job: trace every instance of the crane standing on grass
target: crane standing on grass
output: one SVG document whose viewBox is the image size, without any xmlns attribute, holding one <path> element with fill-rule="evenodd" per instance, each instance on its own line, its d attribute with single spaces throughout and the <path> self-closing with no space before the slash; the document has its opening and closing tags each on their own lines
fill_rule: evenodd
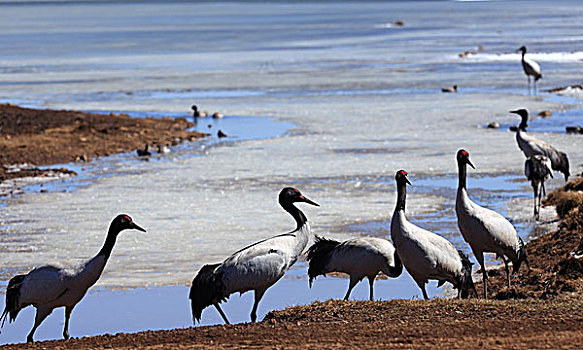
<svg viewBox="0 0 583 350">
<path fill-rule="evenodd" d="M 499 214 L 491 210 L 482 207 L 470 200 L 466 190 L 467 164 L 474 168 L 469 158 L 469 152 L 463 149 L 458 151 L 456 156 L 459 173 L 459 179 L 456 203 L 456 211 L 459 229 L 466 242 L 468 242 L 482 270 L 484 290 L 484 298 L 487 298 L 487 282 L 488 276 L 485 267 L 484 252 L 491 252 L 504 261 L 508 287 L 510 287 L 510 273 L 508 264 L 509 260 L 513 262 L 513 269 L 515 273 L 519 270 L 521 263 L 525 262 L 530 272 L 525 246 L 522 239 L 518 236 L 514 227 L 509 221 Z"/>
<path fill-rule="evenodd" d="M 472 265 L 467 256 L 457 249 L 446 239 L 436 234 L 418 227 L 410 223 L 405 216 L 406 188 L 407 184 L 411 185 L 405 170 L 399 170 L 396 175 L 397 188 L 398 194 L 397 202 L 391 223 L 391 236 L 398 254 L 403 264 L 422 291 L 424 298 L 429 300 L 425 286 L 429 279 L 438 280 L 438 287 L 447 282 L 451 282 L 458 291 L 458 298 L 467 298 L 471 288 L 477 294 L 471 275 Z"/>
<path fill-rule="evenodd" d="M 252 322 L 256 321 L 258 304 L 267 289 L 277 282 L 295 262 L 306 246 L 311 235 L 310 227 L 306 217 L 293 203 L 298 202 L 304 202 L 316 206 L 320 206 L 304 196 L 296 188 L 283 188 L 279 195 L 279 204 L 295 219 L 297 226 L 293 231 L 266 239 L 253 244 L 236 252 L 219 264 L 204 265 L 193 280 L 189 295 L 194 321 L 200 321 L 204 309 L 213 304 L 227 325 L 229 321 L 219 305 L 234 293 L 242 293 L 253 290 L 255 299 L 251 315 Z"/>
<path fill-rule="evenodd" d="M 320 275 L 324 275 L 331 272 L 341 272 L 349 274 L 350 278 L 349 288 L 343 300 L 348 300 L 353 287 L 366 276 L 369 281 L 369 300 L 374 301 L 373 285 L 376 277 L 380 271 L 391 277 L 398 277 L 402 272 L 403 266 L 393 245 L 386 239 L 374 237 L 364 237 L 351 239 L 341 242 L 316 236 L 315 243 L 309 248 L 307 258 L 309 262 L 309 282 L 311 287 L 313 279 Z"/>
<path fill-rule="evenodd" d="M 63 333 L 64 340 L 69 338 L 69 320 L 74 307 L 84 296 L 89 288 L 95 284 L 101 275 L 110 256 L 118 235 L 124 229 L 134 229 L 145 232 L 143 228 L 135 224 L 128 215 L 120 214 L 111 223 L 107 237 L 103 246 L 95 257 L 81 264 L 74 266 L 65 266 L 45 265 L 34 269 L 27 274 L 14 276 L 8 283 L 5 308 L 0 318 L 3 326 L 8 315 L 12 323 L 20 311 L 31 304 L 36 308 L 36 315 L 34 325 L 27 337 L 27 342 L 32 342 L 36 329 L 55 308 L 65 306 L 65 321 Z"/>
</svg>

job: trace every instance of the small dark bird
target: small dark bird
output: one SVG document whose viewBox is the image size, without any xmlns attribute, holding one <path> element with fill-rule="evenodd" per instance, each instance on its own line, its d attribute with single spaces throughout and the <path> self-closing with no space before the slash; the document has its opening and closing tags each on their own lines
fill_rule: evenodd
<svg viewBox="0 0 583 350">
<path fill-rule="evenodd" d="M 543 155 L 538 154 L 527 158 L 525 162 L 525 174 L 528 180 L 531 181 L 531 186 L 533 187 L 534 197 L 534 216 L 538 221 L 540 211 L 541 201 L 541 197 L 546 195 L 545 185 L 545 181 L 553 177 L 552 172 L 552 167 L 550 159 Z"/>
<path fill-rule="evenodd" d="M 222 130 L 219 130 L 217 134 L 217 135 L 219 138 L 223 138 L 227 137 L 227 133 L 226 135 Z"/>
<path fill-rule="evenodd" d="M 440 90 L 444 93 L 457 93 L 458 86 L 457 85 L 453 85 L 453 87 L 449 88 L 443 88 Z"/>
<path fill-rule="evenodd" d="M 219 113 L 220 112 L 215 112 L 214 114 L 213 112 L 212 118 L 216 119 L 220 119 L 224 117 L 223 114 Z"/>
<path fill-rule="evenodd" d="M 118 235 L 122 230 L 131 229 L 147 232 L 135 223 L 128 215 L 120 214 L 112 221 L 104 244 L 96 256 L 91 259 L 80 264 L 72 265 L 46 265 L 35 268 L 26 274 L 14 276 L 9 282 L 7 287 L 5 308 L 0 318 L 3 326 L 8 316 L 11 323 L 15 320 L 20 311 L 30 305 L 36 307 L 36 313 L 34 325 L 27 337 L 27 342 L 32 342 L 34 334 L 37 328 L 56 307 L 65 307 L 65 320 L 63 334 L 64 339 L 69 339 L 69 319 L 74 308 L 84 296 L 89 288 L 95 284 L 100 277 L 112 252 Z"/>
<path fill-rule="evenodd" d="M 147 143 L 142 151 L 141 149 L 136 150 L 138 156 L 142 157 L 151 156 L 150 147 Z"/>
<path fill-rule="evenodd" d="M 583 134 L 583 128 L 580 126 L 567 126 L 566 129 L 566 133 L 569 134 Z"/>
<path fill-rule="evenodd" d="M 200 111 L 196 105 L 193 105 L 192 108 L 193 112 L 193 116 L 195 119 L 201 117 L 206 117 L 208 113 L 205 111 Z"/>
</svg>

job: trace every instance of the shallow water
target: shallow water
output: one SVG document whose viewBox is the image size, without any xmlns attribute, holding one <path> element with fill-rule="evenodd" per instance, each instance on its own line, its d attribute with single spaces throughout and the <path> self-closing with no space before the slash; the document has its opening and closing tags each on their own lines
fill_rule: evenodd
<svg viewBox="0 0 583 350">
<path fill-rule="evenodd" d="M 457 174 L 455 151 L 467 148 L 477 169 L 469 172 L 468 189 L 474 201 L 507 215 L 524 238 L 538 231 L 531 218 L 531 189 L 522 176 L 524 159 L 507 127 L 520 121 L 508 111 L 525 106 L 534 115 L 543 110 L 554 111 L 552 118 L 532 120 L 530 132 L 569 154 L 573 174 L 581 172 L 583 137 L 564 134 L 564 125 L 581 124 L 580 97 L 544 94 L 543 89 L 580 83 L 583 6 L 578 1 L 490 2 L 260 3 L 123 2 L 63 4 L 11 3 L 0 1 L 0 45 L 5 49 L 0 61 L 0 100 L 31 106 L 188 118 L 192 103 L 211 113 L 218 111 L 226 115 L 223 120 L 201 119 L 196 128 L 213 133 L 211 139 L 182 144 L 170 155 L 140 162 L 133 154 L 119 154 L 84 165 L 68 165 L 81 173 L 75 178 L 43 185 L 50 193 L 39 193 L 40 185 L 28 187 L 23 194 L 3 200 L 0 236 L 2 279 L 49 261 L 90 257 L 99 249 L 111 219 L 120 212 L 128 213 L 149 233 L 123 232 L 96 292 L 114 302 L 127 296 L 128 317 L 140 315 L 137 295 L 156 299 L 156 293 L 182 293 L 200 266 L 217 261 L 251 242 L 289 230 L 294 222 L 277 204 L 277 194 L 283 186 L 295 186 L 322 207 L 302 206 L 316 234 L 342 239 L 359 235 L 387 236 L 395 199 L 394 171 L 406 168 L 413 183 L 406 206 L 410 221 L 444 235 L 467 253 L 468 248 L 457 231 L 454 207 Z M 260 310 L 311 301 L 312 296 L 306 291 L 305 263 L 300 262 L 276 286 L 286 297 L 268 291 Z M 544 70 L 537 95 L 530 93 L 515 50 L 525 43 Z M 187 300 L 176 295 L 176 303 L 164 309 L 171 315 L 158 324 L 142 322 L 135 329 L 188 326 Z M 312 291 L 318 299 L 344 296 L 347 280 L 318 278 Z M 379 298 L 412 297 L 419 293 L 414 284 L 391 281 L 380 281 Z M 98 330 L 89 326 L 71 334 L 95 334 L 125 330 L 121 324 Z M 245 320 L 251 304 L 234 307 L 234 320 Z M 484 51 L 465 59 L 456 55 L 480 45 Z M 1 343 L 14 327 L 28 328 L 29 322 L 20 320 L 0 335 Z M 459 84 L 458 94 L 442 94 L 439 89 Z M 497 120 L 503 127 L 499 130 L 485 130 L 484 125 Z M 224 141 L 215 139 L 218 128 L 231 136 Z M 563 183 L 558 176 L 548 186 L 554 189 Z M 403 19 L 404 28 L 385 25 Z M 89 322 L 79 311 L 77 323 Z M 53 337 L 61 333 L 52 331 L 39 336 Z"/>
</svg>

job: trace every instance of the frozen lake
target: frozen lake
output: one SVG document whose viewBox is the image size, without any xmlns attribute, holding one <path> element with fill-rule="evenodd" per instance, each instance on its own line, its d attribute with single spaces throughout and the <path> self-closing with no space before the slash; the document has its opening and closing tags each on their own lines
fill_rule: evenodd
<svg viewBox="0 0 583 350">
<path fill-rule="evenodd" d="M 413 183 L 407 202 L 408 217 L 416 224 L 444 235 L 463 251 L 470 251 L 457 229 L 454 207 L 457 180 L 455 154 L 460 147 L 469 150 L 476 169 L 469 172 L 468 188 L 472 199 L 507 216 L 525 238 L 538 231 L 532 216 L 531 188 L 522 175 L 524 158 L 507 126 L 519 124 L 518 117 L 507 112 L 524 106 L 535 116 L 541 110 L 553 110 L 552 118 L 531 120 L 531 133 L 569 154 L 573 174 L 581 173 L 583 137 L 564 134 L 564 125 L 581 124 L 581 97 L 577 94 L 558 97 L 541 90 L 580 82 L 583 6 L 577 1 L 426 2 L 322 3 L 278 3 L 108 2 L 50 3 L 0 1 L 0 100 L 27 106 L 103 111 L 128 111 L 137 115 L 188 116 L 192 103 L 209 112 L 219 111 L 227 116 L 222 121 L 200 120 L 197 127 L 215 133 L 220 128 L 232 136 L 225 141 L 213 139 L 184 144 L 168 156 L 143 163 L 131 154 L 120 154 L 88 164 L 76 178 L 43 185 L 50 192 L 41 194 L 38 186 L 27 187 L 22 195 L 3 199 L 0 214 L 0 260 L 2 293 L 9 277 L 46 262 L 89 258 L 99 250 L 112 217 L 125 212 L 149 232 L 122 232 L 98 286 L 72 315 L 71 336 L 144 329 L 184 327 L 191 324 L 186 288 L 201 265 L 220 261 L 234 251 L 255 241 L 290 230 L 294 221 L 276 204 L 280 188 L 293 185 L 322 207 L 302 206 L 316 234 L 341 239 L 362 235 L 390 236 L 388 227 L 395 203 L 394 173 L 406 168 Z M 318 279 L 311 291 L 307 287 L 306 265 L 301 261 L 264 298 L 259 311 L 345 295 L 346 279 Z M 516 49 L 525 44 L 543 68 L 539 94 L 529 94 Z M 420 293 L 406 275 L 397 280 L 379 281 L 376 296 L 383 299 L 415 297 Z M 30 309 L 0 334 L 0 343 L 23 340 L 33 317 Z M 247 321 L 250 295 L 233 296 L 224 310 L 235 320 Z M 106 313 L 92 312 L 105 297 L 117 309 L 127 306 L 126 317 L 113 322 Z M 39 329 L 38 339 L 59 337 L 62 311 Z M 146 322 L 142 302 L 164 299 L 157 313 L 168 312 L 167 317 Z M 220 321 L 214 310 L 203 314 L 204 325 Z M 483 50 L 465 59 L 457 54 L 480 46 Z M 458 94 L 441 94 L 441 87 L 460 86 Z M 483 127 L 494 120 L 504 126 L 498 131 Z M 368 290 L 364 284 L 354 298 L 365 298 Z M 564 183 L 557 175 L 548 187 L 555 188 Z M 387 25 L 398 20 L 405 22 L 403 28 Z M 144 321 L 125 328 L 132 318 Z M 96 316 L 104 326 L 91 326 Z M 441 291 L 430 289 L 431 297 Z"/>
</svg>

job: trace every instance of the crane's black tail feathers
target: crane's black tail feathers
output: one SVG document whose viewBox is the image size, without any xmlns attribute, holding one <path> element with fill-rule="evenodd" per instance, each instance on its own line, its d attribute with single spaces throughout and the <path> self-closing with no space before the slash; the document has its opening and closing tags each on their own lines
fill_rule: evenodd
<svg viewBox="0 0 583 350">
<path fill-rule="evenodd" d="M 536 75 L 534 79 L 535 81 L 535 82 L 539 80 L 540 79 L 542 79 L 542 74 L 537 74 L 539 75 Z"/>
<path fill-rule="evenodd" d="M 394 252 L 394 266 L 389 266 L 389 277 L 391 277 L 395 278 L 401 275 L 401 274 L 403 270 L 403 266 L 399 256 L 396 250 Z"/>
<path fill-rule="evenodd" d="M 469 298 L 470 290 L 472 290 L 476 293 L 476 297 L 478 296 L 472 277 L 472 267 L 473 263 L 469 259 L 462 251 L 458 250 L 462 263 L 462 274 L 459 281 L 459 287 L 461 291 L 461 298 L 465 299 Z"/>
<path fill-rule="evenodd" d="M 530 268 L 527 257 L 527 252 L 524 244 L 521 238 L 519 236 L 518 238 L 519 242 L 518 245 L 517 258 L 513 263 L 513 273 L 514 273 L 518 272 L 523 261 L 524 262 L 525 262 L 530 271 Z"/>
<path fill-rule="evenodd" d="M 9 322 L 13 322 L 22 308 L 19 307 L 20 288 L 23 282 L 28 275 L 15 275 L 9 282 L 7 287 L 6 296 L 6 300 L 5 307 L 1 316 L 0 317 L 0 321 L 2 322 L 0 327 L 3 327 L 6 320 L 7 316 L 9 316 Z"/>
<path fill-rule="evenodd" d="M 311 288 L 312 282 L 317 276 L 322 275 L 331 271 L 326 271 L 325 268 L 330 258 L 330 254 L 335 248 L 342 243 L 331 239 L 327 239 L 322 237 L 316 236 L 315 238 L 315 242 L 308 250 L 307 255 L 307 259 L 309 263 L 308 273 L 309 277 L 309 284 Z"/>
<path fill-rule="evenodd" d="M 570 175 L 569 167 L 569 161 L 567 155 L 563 152 L 559 152 L 559 160 L 557 166 L 557 170 L 564 174 L 565 180 L 567 182 Z"/>
<path fill-rule="evenodd" d="M 225 301 L 228 297 L 224 283 L 222 281 L 222 272 L 217 274 L 216 269 L 221 264 L 212 264 L 203 266 L 193 280 L 190 291 L 189 296 L 191 300 L 191 304 L 193 319 L 193 323 L 200 322 L 202 311 L 208 306 Z"/>
</svg>

